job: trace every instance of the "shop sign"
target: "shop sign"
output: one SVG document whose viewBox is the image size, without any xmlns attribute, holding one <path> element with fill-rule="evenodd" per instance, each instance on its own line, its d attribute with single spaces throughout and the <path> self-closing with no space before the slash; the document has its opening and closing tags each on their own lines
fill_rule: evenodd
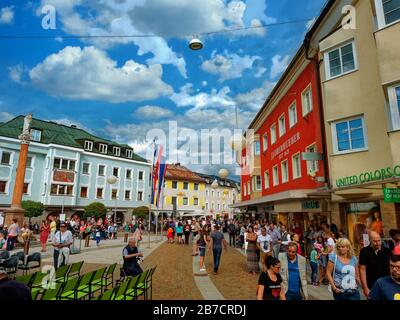
<svg viewBox="0 0 400 320">
<path fill-rule="evenodd" d="M 297 132 L 290 138 L 281 145 L 276 149 L 272 151 L 271 156 L 271 160 L 272 160 L 277 156 L 279 156 L 279 159 L 281 159 L 289 154 L 289 147 L 290 147 L 295 144 L 300 140 L 300 132 Z"/>
<path fill-rule="evenodd" d="M 315 209 L 319 209 L 320 207 L 320 202 L 318 201 L 306 201 L 302 203 L 302 207 L 304 210 Z"/>
<path fill-rule="evenodd" d="M 384 191 L 384 201 L 387 203 L 400 203 L 400 188 L 395 189 L 391 188 L 385 188 Z"/>
<path fill-rule="evenodd" d="M 74 182 L 75 174 L 74 172 L 69 171 L 55 170 L 53 176 L 53 181 L 56 182 L 72 183 Z"/>
<path fill-rule="evenodd" d="M 350 186 L 361 185 L 365 183 L 377 181 L 398 177 L 400 177 L 400 165 L 396 165 L 398 166 L 384 168 L 375 170 L 376 171 L 365 172 L 358 175 L 351 176 L 337 179 L 336 181 L 336 185 L 338 188 Z"/>
</svg>

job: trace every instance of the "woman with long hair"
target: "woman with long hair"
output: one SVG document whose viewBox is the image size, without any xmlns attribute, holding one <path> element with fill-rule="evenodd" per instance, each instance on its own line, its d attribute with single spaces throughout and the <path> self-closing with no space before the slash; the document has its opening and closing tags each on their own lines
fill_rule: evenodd
<svg viewBox="0 0 400 320">
<path fill-rule="evenodd" d="M 360 295 L 358 287 L 358 284 L 361 284 L 359 275 L 358 262 L 356 256 L 355 258 L 353 247 L 348 239 L 340 239 L 336 242 L 335 253 L 330 254 L 326 275 L 330 284 L 334 299 L 343 301 L 346 300 L 360 300 Z"/>
<path fill-rule="evenodd" d="M 206 249 L 209 245 L 208 236 L 209 230 L 208 225 L 205 225 L 200 231 L 199 238 L 197 242 L 199 251 L 200 253 L 200 271 L 206 271 L 206 269 L 203 264 L 204 264 L 205 255 L 206 253 Z"/>
<path fill-rule="evenodd" d="M 282 279 L 280 273 L 281 264 L 279 260 L 271 256 L 265 256 L 265 263 L 267 270 L 261 273 L 258 284 L 257 293 L 257 300 L 286 300 L 284 287 L 283 289 L 282 284 Z"/>
<path fill-rule="evenodd" d="M 46 252 L 46 244 L 49 236 L 50 230 L 50 226 L 46 220 L 43 220 L 40 229 L 40 237 L 41 245 L 42 247 L 41 252 Z"/>
<path fill-rule="evenodd" d="M 328 262 L 328 251 L 325 245 L 324 239 L 322 236 L 318 236 L 315 243 L 322 246 L 321 252 L 319 256 L 320 263 L 318 267 L 319 267 L 319 279 L 318 283 L 319 285 L 323 284 L 327 284 L 326 281 L 325 277 L 326 273 L 326 269 Z"/>
<path fill-rule="evenodd" d="M 246 255 L 247 253 L 247 271 L 251 274 L 255 274 L 259 273 L 260 269 L 259 268 L 259 262 L 256 250 L 257 249 L 256 245 L 257 241 L 257 235 L 254 231 L 253 227 L 249 226 L 247 231 L 246 240 L 248 243 L 247 250 Z"/>
</svg>

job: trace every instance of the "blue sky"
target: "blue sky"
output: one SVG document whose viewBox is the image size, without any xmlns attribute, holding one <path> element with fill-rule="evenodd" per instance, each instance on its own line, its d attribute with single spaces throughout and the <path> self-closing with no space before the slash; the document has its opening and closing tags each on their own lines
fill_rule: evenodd
<svg viewBox="0 0 400 320">
<path fill-rule="evenodd" d="M 197 130 L 219 128 L 233 129 L 235 124 L 234 105 L 239 107 L 239 128 L 246 128 L 256 113 L 303 40 L 308 23 L 304 22 L 235 32 L 226 32 L 207 35 L 203 33 L 235 28 L 262 25 L 317 17 L 326 0 L 244 0 L 240 1 L 216 0 L 53 0 L 29 1 L 16 5 L 14 1 L 0 0 L 0 35 L 76 36 L 81 35 L 153 35 L 157 37 L 87 39 L 50 38 L 46 39 L 0 39 L 0 121 L 6 121 L 16 115 L 32 112 L 36 118 L 58 121 L 65 124 L 76 124 L 98 135 L 132 145 L 138 153 L 145 155 L 148 148 L 147 134 L 150 129 L 159 128 L 168 132 L 168 121 L 176 119 L 179 128 Z M 49 3 L 56 9 L 56 30 L 42 29 L 42 7 Z M 188 49 L 188 42 L 193 34 L 199 34 L 205 46 L 203 50 L 194 52 Z M 192 164 L 191 169 L 215 174 L 222 165 Z M 181 160 L 180 151 L 169 148 Z"/>
</svg>

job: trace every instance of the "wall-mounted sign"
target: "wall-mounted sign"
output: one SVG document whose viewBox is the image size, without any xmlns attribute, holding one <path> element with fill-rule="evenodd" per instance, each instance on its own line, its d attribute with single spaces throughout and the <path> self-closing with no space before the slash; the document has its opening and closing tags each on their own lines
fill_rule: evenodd
<svg viewBox="0 0 400 320">
<path fill-rule="evenodd" d="M 57 182 L 72 183 L 74 182 L 75 177 L 75 173 L 70 171 L 56 170 L 55 169 L 53 176 L 53 181 Z"/>
<path fill-rule="evenodd" d="M 303 152 L 302 155 L 302 160 L 305 161 L 318 161 L 322 160 L 322 155 L 321 153 L 311 152 Z"/>
<path fill-rule="evenodd" d="M 283 154 L 282 153 L 288 149 L 288 148 L 296 143 L 300 140 L 300 132 L 297 132 L 290 138 L 281 145 L 276 149 L 272 151 L 271 156 L 271 160 L 272 160 L 277 156 L 283 156 Z"/>
<path fill-rule="evenodd" d="M 400 165 L 380 169 L 373 171 L 361 173 L 362 174 L 347 177 L 336 179 L 336 185 L 338 188 L 357 185 L 361 185 L 365 183 L 377 181 L 398 177 L 400 177 Z"/>
<path fill-rule="evenodd" d="M 313 209 L 319 209 L 320 207 L 320 202 L 318 201 L 306 201 L 302 203 L 302 207 L 304 210 Z"/>
<path fill-rule="evenodd" d="M 400 188 L 395 189 L 385 188 L 384 191 L 384 202 L 389 203 L 400 203 Z"/>
</svg>

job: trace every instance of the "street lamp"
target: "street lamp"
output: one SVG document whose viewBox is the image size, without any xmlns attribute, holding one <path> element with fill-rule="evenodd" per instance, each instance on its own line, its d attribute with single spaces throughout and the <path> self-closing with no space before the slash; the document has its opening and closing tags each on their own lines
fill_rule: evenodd
<svg viewBox="0 0 400 320">
<path fill-rule="evenodd" d="M 197 37 L 193 36 L 192 40 L 190 41 L 189 46 L 190 49 L 195 51 L 200 50 L 203 48 L 203 44 L 201 40 Z"/>
<path fill-rule="evenodd" d="M 117 183 L 118 179 L 117 177 L 113 175 L 113 176 L 108 177 L 107 179 L 107 183 L 111 185 L 112 186 L 113 186 Z M 117 202 L 116 204 L 117 200 L 117 196 L 116 194 L 115 200 L 115 204 L 114 219 L 114 223 L 116 223 L 116 218 Z M 112 194 L 112 189 L 111 191 L 111 196 Z"/>
</svg>

